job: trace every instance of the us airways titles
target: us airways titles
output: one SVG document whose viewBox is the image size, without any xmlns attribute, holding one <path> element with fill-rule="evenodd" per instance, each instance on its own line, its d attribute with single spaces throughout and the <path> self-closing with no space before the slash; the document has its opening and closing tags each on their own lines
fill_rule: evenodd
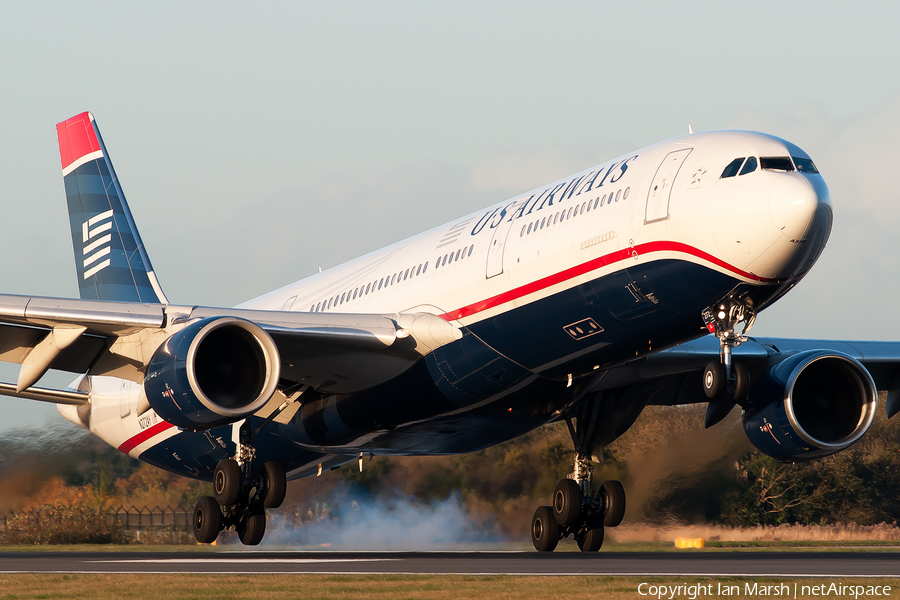
<svg viewBox="0 0 900 600">
<path fill-rule="evenodd" d="M 634 155 L 629 158 L 606 165 L 602 165 L 598 168 L 558 184 L 549 186 L 539 194 L 533 194 L 526 199 L 520 199 L 512 201 L 505 205 L 488 211 L 481 217 L 472 230 L 471 235 L 477 235 L 486 227 L 493 229 L 500 225 L 509 214 L 508 223 L 521 217 L 525 217 L 535 212 L 581 195 L 594 189 L 600 189 L 605 184 L 615 184 L 623 178 L 631 163 L 637 159 L 639 155 Z"/>
</svg>

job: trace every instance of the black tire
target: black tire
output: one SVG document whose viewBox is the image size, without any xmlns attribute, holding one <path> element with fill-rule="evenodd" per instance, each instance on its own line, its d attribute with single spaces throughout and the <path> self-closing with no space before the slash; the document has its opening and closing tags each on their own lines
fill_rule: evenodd
<svg viewBox="0 0 900 600">
<path fill-rule="evenodd" d="M 615 527 L 621 524 L 625 514 L 626 504 L 626 497 L 624 488 L 620 482 L 615 480 L 605 481 L 602 487 L 606 498 L 606 510 L 603 519 L 603 525 L 607 527 Z"/>
<path fill-rule="evenodd" d="M 568 479 L 563 479 L 558 482 L 554 492 L 552 505 L 554 517 L 559 525 L 563 527 L 573 526 L 578 522 L 581 515 L 582 494 L 579 486 L 574 480 Z"/>
<path fill-rule="evenodd" d="M 533 545 L 538 552 L 551 552 L 556 548 L 559 541 L 559 526 L 554 516 L 551 506 L 540 506 L 536 510 L 533 516 L 531 529 Z"/>
<path fill-rule="evenodd" d="M 702 383 L 704 392 L 707 398 L 714 400 L 721 397 L 721 394 L 725 386 L 725 374 L 724 365 L 717 361 L 714 361 L 707 364 L 703 372 Z"/>
<path fill-rule="evenodd" d="M 576 541 L 579 548 L 582 552 L 596 552 L 601 549 L 604 538 L 604 527 L 600 525 L 598 526 L 587 530 L 583 537 L 576 538 Z"/>
<path fill-rule="evenodd" d="M 746 395 L 747 389 L 749 386 L 749 373 L 747 367 L 742 363 L 734 363 L 732 366 L 734 378 L 733 390 L 730 390 L 731 398 L 736 401 L 740 400 Z"/>
<path fill-rule="evenodd" d="M 217 538 L 221 530 L 222 514 L 220 507 L 214 498 L 209 496 L 203 496 L 197 501 L 192 514 L 192 527 L 193 533 L 198 542 L 206 544 L 214 542 Z"/>
<path fill-rule="evenodd" d="M 240 541 L 245 545 L 258 545 L 262 540 L 264 536 L 266 528 L 266 517 L 265 512 L 261 505 L 256 504 L 249 508 L 248 514 L 243 517 L 236 528 Z"/>
<path fill-rule="evenodd" d="M 275 509 L 281 506 L 284 500 L 286 492 L 286 478 L 283 466 L 277 462 L 270 461 L 265 463 L 262 474 L 263 484 L 263 507 L 268 508 Z"/>
<path fill-rule="evenodd" d="M 242 478 L 240 465 L 233 459 L 228 458 L 220 460 L 217 465 L 214 474 L 214 496 L 219 505 L 224 506 L 232 506 L 236 504 L 240 497 Z"/>
</svg>

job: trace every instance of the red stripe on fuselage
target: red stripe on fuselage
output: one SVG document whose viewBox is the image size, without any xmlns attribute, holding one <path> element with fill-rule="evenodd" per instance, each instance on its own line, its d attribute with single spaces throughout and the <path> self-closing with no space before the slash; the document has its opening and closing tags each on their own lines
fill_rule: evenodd
<svg viewBox="0 0 900 600">
<path fill-rule="evenodd" d="M 64 169 L 80 158 L 101 149 L 88 112 L 84 112 L 65 121 L 57 124 L 57 128 L 62 169 Z"/>
<path fill-rule="evenodd" d="M 118 448 L 118 450 L 126 454 L 127 454 L 136 447 L 154 436 L 167 430 L 174 426 L 170 423 L 164 421 L 154 425 L 132 437 L 123 443 Z"/>
<path fill-rule="evenodd" d="M 780 283 L 786 279 L 764 278 L 742 270 L 690 245 L 679 242 L 665 241 L 657 241 L 637 245 L 631 248 L 616 251 L 497 295 L 444 314 L 440 316 L 449 321 L 467 317 L 567 281 L 584 274 L 633 257 L 654 252 L 677 252 L 691 255 L 711 263 L 744 278 L 762 283 Z"/>
</svg>

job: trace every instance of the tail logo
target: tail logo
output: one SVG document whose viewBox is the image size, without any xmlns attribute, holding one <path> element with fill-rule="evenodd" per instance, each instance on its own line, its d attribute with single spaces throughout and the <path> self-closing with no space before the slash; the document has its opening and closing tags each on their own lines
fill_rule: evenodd
<svg viewBox="0 0 900 600">
<path fill-rule="evenodd" d="M 82 228 L 84 246 L 82 255 L 84 259 L 83 266 L 85 270 L 83 276 L 85 280 L 101 271 L 112 263 L 109 257 L 99 262 L 101 258 L 109 255 L 111 250 L 111 233 L 106 233 L 111 231 L 113 226 L 113 209 L 99 214 L 84 222 Z"/>
</svg>

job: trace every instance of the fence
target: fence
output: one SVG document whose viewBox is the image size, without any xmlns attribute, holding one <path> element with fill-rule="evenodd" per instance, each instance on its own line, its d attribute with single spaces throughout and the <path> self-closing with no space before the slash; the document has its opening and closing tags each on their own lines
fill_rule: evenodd
<svg viewBox="0 0 900 600">
<path fill-rule="evenodd" d="M 32 510 L 0 515 L 0 543 L 24 543 L 43 544 L 66 543 L 101 543 L 139 541 L 146 541 L 150 543 L 181 542 L 191 531 L 192 507 L 182 505 L 170 506 L 138 507 L 134 506 L 102 509 L 80 508 L 46 505 Z"/>
</svg>

